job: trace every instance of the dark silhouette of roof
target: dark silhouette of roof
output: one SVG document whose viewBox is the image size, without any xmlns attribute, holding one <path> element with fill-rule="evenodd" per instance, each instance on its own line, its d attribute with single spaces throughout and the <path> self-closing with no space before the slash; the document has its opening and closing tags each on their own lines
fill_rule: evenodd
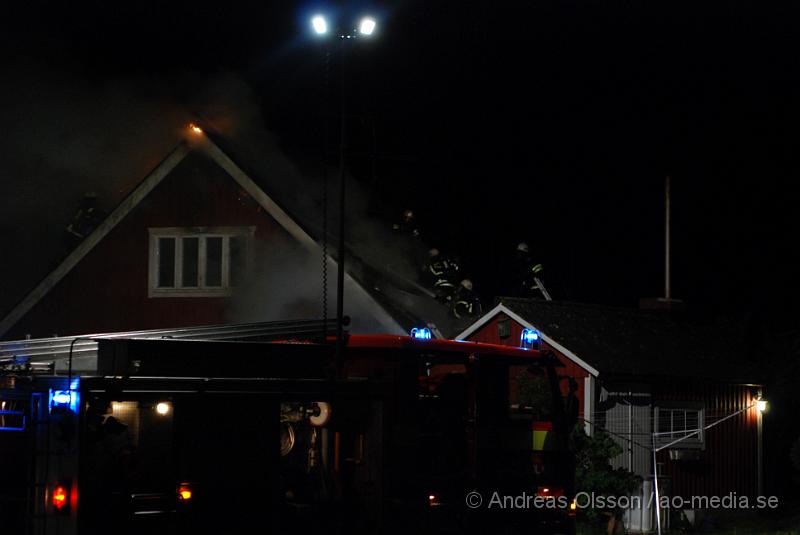
<svg viewBox="0 0 800 535">
<path fill-rule="evenodd" d="M 567 302 L 501 297 L 498 301 L 607 376 L 654 376 L 716 379 L 742 383 L 758 383 L 765 374 L 758 367 L 751 353 L 747 330 L 732 322 L 711 322 L 689 317 L 684 313 L 630 309 Z"/>
</svg>

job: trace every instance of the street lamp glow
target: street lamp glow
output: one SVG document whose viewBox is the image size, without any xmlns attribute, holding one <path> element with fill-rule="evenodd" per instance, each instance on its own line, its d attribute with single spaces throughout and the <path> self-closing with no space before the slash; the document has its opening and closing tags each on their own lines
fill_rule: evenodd
<svg viewBox="0 0 800 535">
<path fill-rule="evenodd" d="M 757 410 L 762 413 L 766 411 L 767 407 L 767 401 L 763 399 L 759 399 L 758 401 L 757 399 Z"/>
<path fill-rule="evenodd" d="M 374 19 L 370 17 L 366 17 L 361 20 L 359 26 L 359 31 L 361 34 L 369 36 L 375 31 L 376 23 Z"/>
<path fill-rule="evenodd" d="M 161 415 L 166 415 L 169 411 L 169 404 L 165 402 L 161 402 L 156 405 L 156 412 Z"/>
<path fill-rule="evenodd" d="M 327 33 L 328 29 L 327 27 L 327 23 L 324 17 L 320 15 L 312 17 L 312 25 L 315 32 L 320 35 Z"/>
</svg>

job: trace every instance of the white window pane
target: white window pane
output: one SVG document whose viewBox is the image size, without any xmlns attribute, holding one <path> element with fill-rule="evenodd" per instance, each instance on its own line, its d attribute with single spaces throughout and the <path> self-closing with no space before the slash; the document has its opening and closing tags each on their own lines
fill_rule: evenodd
<svg viewBox="0 0 800 535">
<path fill-rule="evenodd" d="M 207 287 L 222 287 L 222 237 L 206 237 L 206 254 L 205 277 L 205 283 Z"/>
<path fill-rule="evenodd" d="M 162 237 L 158 239 L 158 276 L 157 285 L 161 288 L 170 288 L 175 287 L 175 238 L 167 237 Z"/>
<path fill-rule="evenodd" d="M 229 239 L 230 262 L 229 267 L 229 282 L 230 286 L 235 287 L 240 285 L 244 276 L 245 262 L 244 238 L 240 236 L 231 236 Z"/>
<path fill-rule="evenodd" d="M 673 412 L 673 431 L 677 432 L 681 432 L 687 430 L 686 423 L 685 412 L 678 410 Z"/>
<path fill-rule="evenodd" d="M 662 433 L 671 432 L 671 412 L 667 410 L 663 409 L 659 409 L 658 416 L 658 432 Z"/>
<path fill-rule="evenodd" d="M 199 240 L 197 237 L 186 237 L 182 239 L 182 287 L 198 287 L 198 268 Z"/>
<path fill-rule="evenodd" d="M 699 412 L 695 411 L 688 411 L 687 414 L 687 419 L 686 421 L 687 429 L 697 429 L 699 426 Z"/>
</svg>

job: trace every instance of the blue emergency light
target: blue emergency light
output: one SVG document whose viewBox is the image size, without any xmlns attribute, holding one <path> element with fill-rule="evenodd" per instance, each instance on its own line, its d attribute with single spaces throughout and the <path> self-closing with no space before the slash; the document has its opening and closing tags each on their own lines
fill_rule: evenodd
<svg viewBox="0 0 800 535">
<path fill-rule="evenodd" d="M 53 403 L 57 405 L 68 405 L 72 399 L 71 392 L 67 391 L 54 391 L 53 396 Z"/>
<path fill-rule="evenodd" d="M 426 328 L 412 328 L 411 333 L 410 331 L 410 336 L 415 339 L 426 340 L 430 340 L 432 337 L 431 331 Z"/>
<path fill-rule="evenodd" d="M 78 391 L 80 380 L 79 378 L 74 378 L 69 386 L 69 390 L 50 390 L 49 395 L 49 405 L 51 409 L 59 408 L 68 409 L 76 414 L 78 406 L 80 395 Z"/>
<path fill-rule="evenodd" d="M 540 341 L 540 336 L 539 332 L 533 329 L 524 329 L 521 334 L 521 347 L 526 348 L 534 349 L 538 349 Z"/>
</svg>

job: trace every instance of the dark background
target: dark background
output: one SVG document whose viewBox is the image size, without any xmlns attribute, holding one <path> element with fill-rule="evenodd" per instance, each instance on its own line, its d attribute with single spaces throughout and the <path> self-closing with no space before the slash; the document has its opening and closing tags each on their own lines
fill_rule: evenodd
<svg viewBox="0 0 800 535">
<path fill-rule="evenodd" d="M 254 90 L 266 127 L 275 132 L 280 147 L 297 159 L 336 160 L 339 66 L 335 46 L 330 68 L 330 91 L 325 93 L 325 44 L 309 34 L 308 16 L 323 8 L 343 20 L 376 11 L 380 25 L 374 38 L 349 44 L 348 72 L 350 169 L 368 196 L 370 211 L 389 226 L 405 208 L 414 208 L 426 243 L 460 254 L 480 293 L 488 299 L 503 286 L 503 258 L 523 239 L 545 267 L 545 278 L 555 298 L 629 306 L 663 293 L 663 195 L 665 175 L 673 178 L 673 295 L 712 315 L 758 316 L 791 329 L 795 324 L 797 291 L 795 250 L 798 159 L 798 7 L 795 3 L 574 1 L 546 0 L 534 2 L 394 2 L 324 5 L 295 2 L 36 2 L 4 10 L 3 45 L 7 58 L 41 69 L 68 73 L 89 87 L 132 76 L 180 101 L 191 102 L 198 88 L 174 80 L 198 80 L 221 73 L 234 73 Z M 322 151 L 326 118 L 330 132 L 328 155 Z M 13 67 L 2 75 L 13 84 Z"/>
<path fill-rule="evenodd" d="M 673 296 L 685 300 L 690 311 L 713 321 L 732 318 L 746 330 L 768 378 L 770 475 L 786 491 L 788 447 L 797 439 L 798 315 L 797 190 L 800 105 L 798 2 L 564 0 L 457 2 L 422 0 L 327 5 L 290 2 L 45 1 L 3 4 L 0 16 L 0 123 L 4 128 L 0 150 L 0 240 L 3 246 L 0 293 L 10 307 L 45 273 L 62 245 L 25 236 L 60 236 L 86 188 L 118 200 L 169 151 L 181 106 L 197 117 L 226 115 L 208 106 L 221 98 L 237 109 L 229 121 L 254 120 L 276 134 L 273 141 L 297 162 L 336 164 L 340 63 L 336 48 L 310 35 L 309 16 L 323 9 L 351 21 L 363 12 L 377 12 L 378 31 L 373 39 L 350 43 L 347 71 L 349 158 L 354 190 L 365 197 L 369 216 L 388 228 L 407 207 L 415 210 L 425 243 L 461 256 L 466 272 L 487 302 L 503 288 L 508 258 L 520 240 L 529 242 L 534 257 L 545 265 L 544 279 L 556 299 L 635 307 L 639 298 L 663 295 L 664 178 L 673 177 Z M 102 186 L 104 176 L 128 176 Z M 326 50 L 333 50 L 326 84 Z"/>
</svg>

